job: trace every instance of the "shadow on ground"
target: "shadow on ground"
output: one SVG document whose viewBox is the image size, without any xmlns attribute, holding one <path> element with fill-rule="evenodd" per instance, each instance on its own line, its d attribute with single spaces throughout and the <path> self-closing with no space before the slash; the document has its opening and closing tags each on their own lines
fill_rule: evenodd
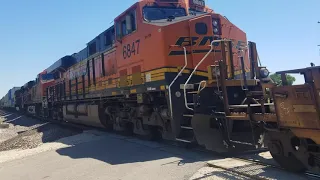
<svg viewBox="0 0 320 180">
<path fill-rule="evenodd" d="M 134 138 L 123 137 L 119 135 L 106 134 L 98 140 L 75 145 L 67 148 L 59 149 L 57 151 L 60 155 L 67 156 L 74 159 L 92 158 L 113 165 L 125 164 L 132 163 L 152 161 L 157 160 L 175 157 L 181 159 L 171 162 L 176 163 L 180 166 L 183 166 L 185 164 L 209 160 L 212 158 L 212 155 L 189 151 L 182 148 L 169 146 L 162 143 L 158 142 L 145 141 Z M 61 142 L 67 144 L 69 142 Z M 168 163 L 162 165 L 164 166 L 168 164 Z"/>
<path fill-rule="evenodd" d="M 26 127 L 30 127 L 44 122 L 42 122 L 36 119 L 30 118 L 20 115 L 16 113 L 12 113 L 3 111 L 0 110 L 0 117 L 4 118 L 5 119 L 4 122 L 7 123 L 13 124 L 15 126 L 17 125 Z"/>
<path fill-rule="evenodd" d="M 224 179 L 251 179 L 254 177 L 272 179 L 307 179 L 301 175 L 292 174 L 266 166 L 255 164 L 242 165 L 228 170 L 224 170 L 219 168 L 204 167 L 209 160 L 224 159 L 212 154 L 204 152 L 197 152 L 183 148 L 168 146 L 156 142 L 142 141 L 137 139 L 131 138 L 113 137 L 113 135 L 108 135 L 98 140 L 80 144 L 71 147 L 55 150 L 58 154 L 69 157 L 73 159 L 85 159 L 90 158 L 104 162 L 110 165 L 122 165 L 136 163 L 138 167 L 140 163 L 155 161 L 164 161 L 159 168 L 170 165 L 185 167 L 189 166 L 184 166 L 192 163 L 203 162 L 204 172 L 201 173 L 202 169 L 198 172 L 198 175 L 190 179 L 192 180 L 209 179 L 212 177 L 218 177 Z M 248 174 L 250 177 L 242 175 L 240 174 Z M 165 159 L 170 159 L 168 163 Z"/>
</svg>

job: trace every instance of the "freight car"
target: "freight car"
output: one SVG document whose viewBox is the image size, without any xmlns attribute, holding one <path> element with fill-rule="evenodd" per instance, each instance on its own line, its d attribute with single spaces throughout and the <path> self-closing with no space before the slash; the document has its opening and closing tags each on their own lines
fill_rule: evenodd
<svg viewBox="0 0 320 180">
<path fill-rule="evenodd" d="M 21 88 L 17 87 L 13 87 L 13 88 L 9 90 L 7 94 L 1 99 L 0 103 L 0 107 L 6 110 L 13 111 L 15 110 L 15 106 L 16 100 L 15 92 L 19 90 Z"/>
<path fill-rule="evenodd" d="M 279 164 L 289 170 L 299 172 L 307 170 L 319 173 L 320 169 L 320 107 L 319 91 L 320 89 L 320 66 L 315 67 L 312 63 L 312 67 L 278 72 L 281 76 L 282 82 L 282 86 L 272 88 L 273 99 L 275 106 L 275 110 L 277 117 L 277 126 L 268 129 L 267 138 L 266 142 L 273 157 Z M 298 74 L 304 76 L 305 84 L 289 85 L 285 74 Z"/>
</svg>

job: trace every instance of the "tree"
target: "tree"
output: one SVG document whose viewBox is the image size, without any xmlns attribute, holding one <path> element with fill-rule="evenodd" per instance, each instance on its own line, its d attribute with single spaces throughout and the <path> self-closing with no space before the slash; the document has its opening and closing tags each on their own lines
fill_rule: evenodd
<svg viewBox="0 0 320 180">
<path fill-rule="evenodd" d="M 281 75 L 279 74 L 274 74 L 276 73 L 272 74 L 271 73 L 270 77 L 274 82 L 275 83 L 278 85 L 282 85 Z M 288 84 L 288 85 L 292 85 L 296 80 L 295 77 L 292 76 L 287 74 L 286 76 Z"/>
</svg>

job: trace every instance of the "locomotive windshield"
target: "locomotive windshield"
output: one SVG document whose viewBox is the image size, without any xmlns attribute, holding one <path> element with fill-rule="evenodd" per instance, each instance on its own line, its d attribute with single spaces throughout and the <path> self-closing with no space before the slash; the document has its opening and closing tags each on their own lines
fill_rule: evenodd
<svg viewBox="0 0 320 180">
<path fill-rule="evenodd" d="M 158 20 L 167 19 L 170 17 L 174 17 L 174 18 L 178 17 L 187 16 L 186 12 L 184 8 L 179 8 L 161 7 L 145 7 L 143 10 L 143 12 L 145 20 L 150 21 Z"/>
<path fill-rule="evenodd" d="M 190 7 L 189 12 L 189 13 L 194 15 L 199 14 L 203 14 L 207 13 L 204 11 L 192 9 Z"/>
</svg>

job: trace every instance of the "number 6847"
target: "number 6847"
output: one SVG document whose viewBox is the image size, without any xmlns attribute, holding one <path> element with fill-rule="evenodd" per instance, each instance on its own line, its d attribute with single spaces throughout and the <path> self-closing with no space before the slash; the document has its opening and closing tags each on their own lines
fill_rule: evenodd
<svg viewBox="0 0 320 180">
<path fill-rule="evenodd" d="M 139 54 L 139 50 L 140 40 L 137 40 L 133 42 L 125 45 L 123 47 L 123 57 L 124 59 L 129 58 L 133 55 Z"/>
</svg>

